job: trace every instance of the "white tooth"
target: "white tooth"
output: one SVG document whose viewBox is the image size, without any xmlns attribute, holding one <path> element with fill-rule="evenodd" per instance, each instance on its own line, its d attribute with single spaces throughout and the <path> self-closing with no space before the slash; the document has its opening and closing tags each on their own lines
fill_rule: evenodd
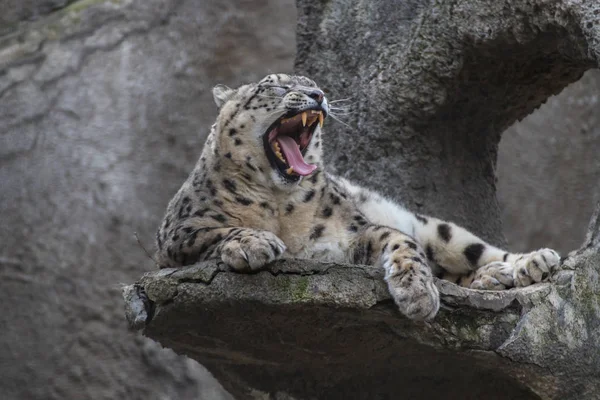
<svg viewBox="0 0 600 400">
<path fill-rule="evenodd" d="M 293 173 L 293 167 L 290 167 L 290 168 L 286 170 L 286 173 L 290 175 Z"/>
<path fill-rule="evenodd" d="M 302 115 L 302 122 L 303 126 L 306 126 L 307 118 L 307 112 L 303 112 Z"/>
<path fill-rule="evenodd" d="M 319 120 L 319 124 L 321 128 L 323 127 L 324 119 L 323 113 L 319 112 L 319 117 L 318 115 Z"/>
</svg>

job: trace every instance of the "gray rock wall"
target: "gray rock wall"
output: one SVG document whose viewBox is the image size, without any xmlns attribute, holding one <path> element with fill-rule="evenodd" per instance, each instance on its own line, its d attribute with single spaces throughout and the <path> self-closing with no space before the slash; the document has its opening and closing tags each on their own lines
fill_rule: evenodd
<svg viewBox="0 0 600 400">
<path fill-rule="evenodd" d="M 504 229 L 511 249 L 519 251 L 546 246 L 553 247 L 565 254 L 578 247 L 583 239 L 591 210 L 600 197 L 600 71 L 593 70 L 586 73 L 581 80 L 572 84 L 558 95 L 552 97 L 536 111 L 504 132 L 499 148 L 497 172 L 498 176 L 498 194 L 501 207 Z"/>
<path fill-rule="evenodd" d="M 205 2 L 170 0 L 135 0 L 131 1 L 84 1 L 13 30 L 0 38 L 0 297 L 4 306 L 0 318 L 0 399 L 224 399 L 221 389 L 202 367 L 128 331 L 123 317 L 119 283 L 130 283 L 154 266 L 134 240 L 134 231 L 149 250 L 153 249 L 154 234 L 167 203 L 192 168 L 216 113 L 210 90 L 218 81 L 233 85 L 262 77 L 266 71 L 288 71 L 292 68 L 295 10 L 291 1 L 233 1 Z"/>
</svg>

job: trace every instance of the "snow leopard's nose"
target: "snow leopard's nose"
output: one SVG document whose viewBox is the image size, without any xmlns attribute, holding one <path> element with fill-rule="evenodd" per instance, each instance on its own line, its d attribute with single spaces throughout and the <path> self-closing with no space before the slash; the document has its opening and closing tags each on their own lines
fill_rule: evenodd
<svg viewBox="0 0 600 400">
<path fill-rule="evenodd" d="M 310 98 L 314 99 L 319 104 L 321 104 L 323 102 L 324 96 L 324 92 L 318 89 L 311 89 L 307 94 Z"/>
</svg>

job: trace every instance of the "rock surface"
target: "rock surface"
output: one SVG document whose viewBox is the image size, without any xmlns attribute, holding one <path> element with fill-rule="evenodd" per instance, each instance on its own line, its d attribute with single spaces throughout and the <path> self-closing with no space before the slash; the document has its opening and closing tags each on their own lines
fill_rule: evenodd
<svg viewBox="0 0 600 400">
<path fill-rule="evenodd" d="M 204 263 L 178 270 L 168 269 L 146 274 L 139 282 L 124 289 L 128 320 L 132 326 L 163 345 L 197 360 L 207 367 L 238 400 L 257 398 L 257 393 L 276 395 L 284 393 L 298 399 L 392 399 L 400 396 L 413 399 L 443 398 L 450 399 L 595 399 L 600 393 L 600 290 L 598 279 L 600 268 L 600 204 L 586 243 L 579 252 L 569 257 L 550 282 L 501 292 L 468 290 L 445 281 L 436 281 L 444 305 L 433 322 L 415 323 L 400 316 L 387 292 L 381 271 L 373 267 L 317 263 L 301 260 L 278 261 L 257 274 L 247 275 L 231 272 L 221 263 Z"/>
</svg>

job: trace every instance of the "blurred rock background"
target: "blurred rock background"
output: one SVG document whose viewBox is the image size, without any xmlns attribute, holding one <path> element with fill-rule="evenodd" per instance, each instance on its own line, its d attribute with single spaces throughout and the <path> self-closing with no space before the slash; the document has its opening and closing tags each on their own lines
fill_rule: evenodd
<svg viewBox="0 0 600 400">
<path fill-rule="evenodd" d="M 227 0 L 219 2 L 198 2 L 190 0 L 27 0 L 0 0 L 0 297 L 5 307 L 0 316 L 0 398 L 10 399 L 229 399 L 204 368 L 127 331 L 123 316 L 119 283 L 131 282 L 153 266 L 133 236 L 137 232 L 143 245 L 152 251 L 154 233 L 168 201 L 193 167 L 216 113 L 210 90 L 215 83 L 235 85 L 260 78 L 270 72 L 292 72 L 295 52 L 295 6 L 293 0 Z M 565 253 L 580 244 L 594 202 L 600 199 L 600 157 L 596 156 L 600 141 L 600 72 L 592 71 L 504 134 L 498 159 L 498 187 L 507 237 L 514 251 L 549 245 Z"/>
<path fill-rule="evenodd" d="M 580 80 L 567 87 L 559 95 L 549 98 L 545 104 L 522 121 L 515 124 L 503 134 L 499 149 L 497 169 L 498 181 L 498 196 L 502 210 L 504 229 L 511 250 L 520 251 L 542 247 L 552 247 L 564 254 L 579 247 L 582 242 L 593 207 L 600 198 L 600 71 L 592 70 L 587 72 Z"/>
</svg>

